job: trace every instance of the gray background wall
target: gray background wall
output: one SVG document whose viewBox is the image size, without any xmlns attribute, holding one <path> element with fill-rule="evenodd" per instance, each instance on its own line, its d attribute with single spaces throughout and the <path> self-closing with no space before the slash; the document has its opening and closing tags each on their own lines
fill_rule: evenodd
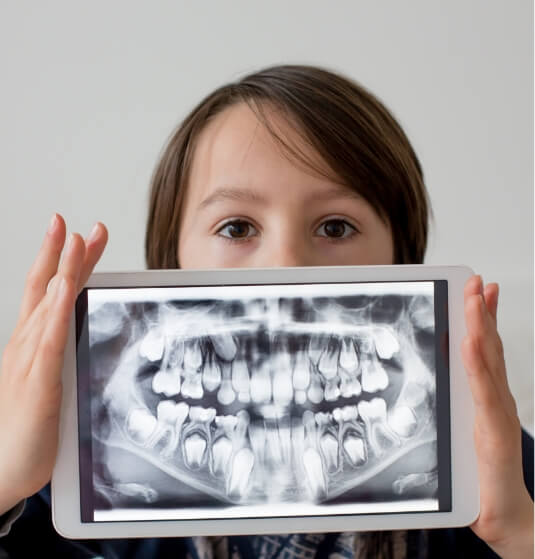
<svg viewBox="0 0 535 559">
<path fill-rule="evenodd" d="M 0 23 L 0 252 L 2 256 L 2 289 L 0 293 L 0 348 L 7 343 L 16 318 L 25 276 L 39 247 L 50 216 L 56 210 L 65 216 L 69 229 L 86 233 L 97 219 L 109 226 L 110 242 L 97 271 L 143 269 L 143 240 L 149 178 L 162 146 L 176 124 L 197 101 L 216 86 L 272 63 L 316 63 L 344 72 L 367 86 L 386 103 L 404 126 L 423 164 L 436 219 L 426 259 L 429 264 L 468 264 L 487 279 L 501 284 L 499 319 L 510 379 L 523 424 L 533 433 L 533 5 L 529 0 L 506 1 L 472 0 L 345 1 L 197 2 L 74 2 L 55 0 L 48 2 L 2 1 Z"/>
</svg>

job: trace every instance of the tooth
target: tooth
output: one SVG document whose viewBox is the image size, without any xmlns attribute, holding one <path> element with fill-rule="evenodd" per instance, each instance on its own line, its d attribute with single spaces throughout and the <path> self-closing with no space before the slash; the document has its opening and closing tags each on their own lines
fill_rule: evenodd
<svg viewBox="0 0 535 559">
<path fill-rule="evenodd" d="M 342 369 L 340 371 L 340 392 L 342 396 L 348 398 L 353 396 L 353 395 L 357 396 L 361 394 L 362 390 L 360 383 L 357 378 L 353 378 L 352 376 Z"/>
<path fill-rule="evenodd" d="M 164 351 L 164 337 L 159 329 L 153 328 L 147 333 L 139 347 L 139 354 L 152 362 L 162 359 Z"/>
<path fill-rule="evenodd" d="M 237 347 L 231 334 L 218 334 L 210 337 L 212 343 L 215 351 L 223 360 L 228 361 L 232 361 L 235 357 L 237 351 Z"/>
<path fill-rule="evenodd" d="M 227 467 L 232 451 L 232 442 L 225 436 L 220 436 L 214 443 L 212 449 L 212 470 L 214 475 L 221 476 L 227 472 Z"/>
<path fill-rule="evenodd" d="M 327 381 L 326 383 L 324 392 L 326 401 L 334 401 L 338 399 L 340 395 L 340 390 L 338 386 L 338 380 L 335 378 Z"/>
<path fill-rule="evenodd" d="M 231 415 L 226 415 L 224 416 L 216 416 L 215 419 L 216 426 L 222 428 L 227 435 L 230 435 L 235 429 L 238 422 L 238 417 Z"/>
<path fill-rule="evenodd" d="M 207 444 L 207 440 L 198 433 L 195 433 L 185 438 L 184 445 L 185 461 L 190 468 L 199 468 L 203 460 Z"/>
<path fill-rule="evenodd" d="M 294 417 L 291 421 L 291 440 L 293 459 L 293 464 L 301 464 L 304 453 L 304 428 L 302 420 L 298 418 Z"/>
<path fill-rule="evenodd" d="M 303 405 L 306 401 L 307 396 L 305 391 L 303 390 L 296 390 L 294 396 L 295 402 L 296 404 Z"/>
<path fill-rule="evenodd" d="M 425 399 L 427 395 L 425 388 L 421 385 L 414 382 L 410 382 L 404 387 L 402 396 L 405 403 L 414 408 L 418 407 Z"/>
<path fill-rule="evenodd" d="M 314 416 L 316 423 L 319 427 L 323 426 L 327 426 L 331 424 L 331 414 L 328 412 L 317 412 Z"/>
<path fill-rule="evenodd" d="M 196 371 L 201 367 L 202 363 L 202 354 L 199 341 L 195 340 L 189 342 L 185 344 L 184 351 L 184 357 L 183 361 L 184 365 L 184 369 Z"/>
<path fill-rule="evenodd" d="M 307 409 L 303 414 L 302 418 L 304 430 L 304 435 L 307 446 L 315 447 L 316 443 L 316 430 L 315 417 L 313 412 Z"/>
<path fill-rule="evenodd" d="M 338 369 L 338 361 L 340 350 L 338 342 L 333 338 L 331 338 L 320 358 L 318 364 L 318 369 L 327 380 L 332 379 L 337 375 Z"/>
<path fill-rule="evenodd" d="M 417 423 L 416 418 L 412 410 L 407 406 L 396 406 L 395 408 L 389 411 L 388 418 L 388 423 L 395 432 L 401 436 L 407 438 L 413 435 L 417 428 Z"/>
<path fill-rule="evenodd" d="M 126 429 L 131 439 L 138 444 L 144 444 L 148 442 L 157 427 L 157 420 L 146 408 L 133 408 L 128 414 L 126 422 Z"/>
<path fill-rule="evenodd" d="M 202 378 L 203 384 L 206 390 L 213 391 L 220 386 L 221 380 L 221 369 L 219 365 L 214 358 L 207 360 L 202 373 Z"/>
<path fill-rule="evenodd" d="M 282 463 L 283 460 L 282 455 L 282 451 L 280 442 L 278 428 L 277 430 L 276 424 L 270 422 L 270 424 L 266 425 L 265 434 L 266 432 L 267 447 L 267 451 L 269 452 L 271 460 L 276 463 Z"/>
<path fill-rule="evenodd" d="M 320 358 L 325 349 L 326 341 L 324 337 L 314 335 L 309 339 L 308 350 L 308 355 L 313 364 L 317 365 Z"/>
<path fill-rule="evenodd" d="M 251 398 L 254 403 L 265 403 L 271 401 L 271 381 L 268 367 L 264 363 L 252 371 L 250 383 L 250 392 Z"/>
<path fill-rule="evenodd" d="M 210 423 L 214 420 L 216 412 L 215 408 L 204 408 L 201 406 L 192 406 L 189 411 L 189 417 L 191 421 L 196 422 L 206 423 Z"/>
<path fill-rule="evenodd" d="M 170 433 L 170 437 L 168 443 L 162 451 L 162 455 L 169 457 L 173 454 L 178 445 L 179 441 L 181 427 L 188 415 L 188 410 L 189 406 L 184 402 L 176 403 L 170 400 L 165 400 L 158 403 L 157 408 L 157 417 L 159 422 L 163 425 L 164 429 L 169 429 Z"/>
<path fill-rule="evenodd" d="M 299 352 L 297 356 L 293 373 L 293 387 L 297 390 L 303 391 L 307 389 L 310 383 L 310 366 L 309 361 L 307 357 L 303 352 Z"/>
<path fill-rule="evenodd" d="M 231 381 L 230 379 L 223 379 L 219 390 L 217 394 L 217 401 L 223 405 L 230 405 L 235 400 L 236 396 L 232 388 Z"/>
<path fill-rule="evenodd" d="M 182 386 L 182 393 L 184 397 L 195 399 L 199 399 L 203 397 L 204 393 L 202 386 L 202 378 L 200 374 L 196 374 L 194 373 L 184 379 Z"/>
<path fill-rule="evenodd" d="M 431 472 L 413 473 L 406 475 L 401 475 L 393 482 L 392 487 L 395 493 L 402 494 L 408 490 L 437 482 L 438 478 L 438 474 L 435 470 Z"/>
<path fill-rule="evenodd" d="M 376 327 L 373 331 L 373 336 L 377 353 L 381 359 L 391 359 L 393 355 L 399 351 L 400 347 L 398 341 L 390 330 L 385 327 Z"/>
<path fill-rule="evenodd" d="M 255 422 L 250 425 L 249 430 L 249 437 L 251 445 L 255 458 L 256 464 L 264 464 L 265 460 L 266 444 L 266 438 L 265 427 L 262 423 Z"/>
<path fill-rule="evenodd" d="M 349 406 L 344 406 L 341 411 L 341 413 L 343 421 L 353 421 L 357 419 L 358 415 L 358 409 L 356 405 L 347 405 Z"/>
<path fill-rule="evenodd" d="M 234 389 L 238 394 L 238 400 L 246 404 L 249 400 L 249 394 L 250 384 L 248 367 L 244 359 L 236 359 L 232 364 L 232 385 Z"/>
<path fill-rule="evenodd" d="M 362 376 L 362 388 L 365 392 L 372 393 L 386 389 L 390 383 L 386 372 L 379 361 L 374 357 L 369 357 L 361 360 Z"/>
<path fill-rule="evenodd" d="M 278 428 L 281 445 L 283 460 L 286 464 L 290 464 L 291 458 L 291 430 L 288 418 L 279 421 Z"/>
<path fill-rule="evenodd" d="M 171 343 L 167 352 L 167 364 L 168 368 L 178 368 L 182 366 L 184 354 L 184 342 L 177 340 Z"/>
<path fill-rule="evenodd" d="M 154 376 L 152 380 L 152 388 L 154 392 L 158 394 L 162 393 L 168 397 L 177 395 L 180 391 L 181 383 L 180 375 L 178 370 L 160 369 Z"/>
<path fill-rule="evenodd" d="M 347 371 L 353 371 L 358 369 L 359 360 L 354 342 L 350 339 L 343 339 L 342 342 L 342 346 L 340 351 L 339 362 L 340 366 Z"/>
<path fill-rule="evenodd" d="M 293 399 L 293 390 L 290 370 L 280 368 L 276 368 L 273 379 L 273 384 L 272 391 L 275 404 L 283 406 L 288 404 Z"/>
<path fill-rule="evenodd" d="M 325 433 L 320 439 L 320 445 L 323 455 L 325 459 L 327 470 L 330 473 L 334 472 L 338 467 L 338 442 L 336 438 L 333 434 L 329 433 Z"/>
<path fill-rule="evenodd" d="M 393 445 L 398 445 L 400 441 L 397 435 L 391 430 L 386 421 L 386 401 L 380 398 L 374 398 L 369 402 L 362 400 L 357 404 L 358 412 L 365 424 L 368 435 L 368 441 L 377 456 L 381 456 L 386 449 Z"/>
<path fill-rule="evenodd" d="M 324 396 L 324 392 L 321 386 L 321 384 L 317 375 L 313 375 L 311 379 L 310 387 L 309 387 L 307 392 L 308 398 L 312 403 L 318 404 L 323 400 Z"/>
<path fill-rule="evenodd" d="M 317 498 L 323 496 L 326 492 L 326 483 L 320 453 L 314 448 L 308 447 L 303 454 L 303 462 L 307 480 L 308 482 L 309 488 L 313 498 Z"/>
<path fill-rule="evenodd" d="M 354 435 L 349 434 L 344 437 L 343 444 L 344 449 L 348 458 L 353 466 L 358 466 L 363 464 L 366 460 L 366 450 L 365 445 L 363 439 Z"/>
<path fill-rule="evenodd" d="M 254 463 L 254 456 L 251 450 L 247 448 L 242 448 L 236 452 L 232 460 L 231 471 L 230 475 L 228 479 L 227 490 L 227 494 L 240 498 L 245 495 Z"/>
</svg>

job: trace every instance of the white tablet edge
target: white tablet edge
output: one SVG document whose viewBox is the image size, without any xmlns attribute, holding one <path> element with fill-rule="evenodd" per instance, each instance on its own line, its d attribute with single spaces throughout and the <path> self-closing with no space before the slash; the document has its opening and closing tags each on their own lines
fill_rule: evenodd
<svg viewBox="0 0 535 559">
<path fill-rule="evenodd" d="M 95 273 L 88 280 L 86 287 L 150 286 L 187 284 L 202 285 L 237 283 L 245 284 L 286 282 L 297 283 L 348 281 L 448 280 L 448 324 L 459 324 L 460 328 L 449 332 L 452 508 L 451 512 L 390 513 L 382 515 L 259 518 L 206 520 L 93 523 L 81 523 L 80 510 L 77 398 L 75 373 L 76 369 L 74 315 L 71 319 L 63 372 L 63 394 L 58 455 L 52 478 L 52 509 L 54 526 L 61 535 L 68 538 L 106 538 L 186 536 L 218 534 L 246 534 L 381 530 L 431 528 L 470 525 L 479 515 L 479 487 L 473 436 L 474 408 L 467 377 L 461 358 L 461 343 L 466 332 L 464 316 L 463 293 L 464 283 L 474 272 L 465 266 L 402 265 L 394 266 L 251 269 L 175 270 L 110 273 Z"/>
</svg>

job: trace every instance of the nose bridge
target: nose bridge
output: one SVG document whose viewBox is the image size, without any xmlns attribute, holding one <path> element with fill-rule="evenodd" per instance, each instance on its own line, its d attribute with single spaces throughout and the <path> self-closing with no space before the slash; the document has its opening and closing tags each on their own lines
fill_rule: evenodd
<svg viewBox="0 0 535 559">
<path fill-rule="evenodd" d="M 306 241 L 295 227 L 281 228 L 278 233 L 271 238 L 266 249 L 265 257 L 267 261 L 266 266 L 273 267 L 280 267 L 303 266 L 311 265 L 309 253 Z"/>
</svg>

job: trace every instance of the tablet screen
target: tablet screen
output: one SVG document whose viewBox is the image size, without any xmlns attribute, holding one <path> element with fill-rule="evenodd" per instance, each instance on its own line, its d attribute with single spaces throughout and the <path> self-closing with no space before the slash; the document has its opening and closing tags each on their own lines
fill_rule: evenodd
<svg viewBox="0 0 535 559">
<path fill-rule="evenodd" d="M 164 287 L 84 288 L 76 303 L 76 320 L 81 522 L 183 519 L 252 518 L 443 511 L 451 511 L 451 467 L 450 444 L 447 281 L 415 281 Z"/>
</svg>

